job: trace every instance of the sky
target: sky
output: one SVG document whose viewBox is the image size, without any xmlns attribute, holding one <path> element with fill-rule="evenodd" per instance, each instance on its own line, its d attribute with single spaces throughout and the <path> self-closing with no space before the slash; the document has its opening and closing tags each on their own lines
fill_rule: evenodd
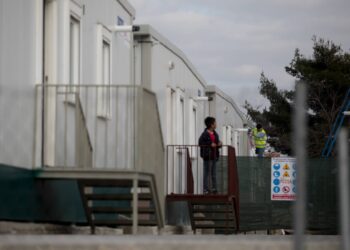
<svg viewBox="0 0 350 250">
<path fill-rule="evenodd" d="M 300 49 L 302 54 L 308 57 L 312 55 L 313 36 L 331 40 L 341 45 L 344 51 L 350 51 L 350 0 L 129 0 L 136 10 L 135 24 L 150 24 L 158 31 L 184 52 L 209 85 L 216 85 L 233 98 L 238 105 L 243 106 L 246 99 L 255 106 L 263 107 L 268 106 L 268 102 L 259 95 L 259 79 L 262 71 L 267 77 L 275 80 L 278 87 L 284 89 L 291 89 L 294 85 L 294 79 L 287 74 L 284 68 L 291 62 L 296 48 Z"/>
</svg>

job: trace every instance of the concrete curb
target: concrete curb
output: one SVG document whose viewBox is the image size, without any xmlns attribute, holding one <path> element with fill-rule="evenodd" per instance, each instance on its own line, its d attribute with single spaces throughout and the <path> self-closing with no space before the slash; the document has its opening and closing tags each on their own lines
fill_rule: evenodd
<svg viewBox="0 0 350 250">
<path fill-rule="evenodd" d="M 126 250 L 162 250 L 166 249 L 173 250 L 177 249 L 186 250 L 205 250 L 209 249 L 232 250 L 274 250 L 281 249 L 286 250 L 293 249 L 292 240 L 292 236 L 273 236 L 251 235 L 219 236 L 205 236 L 193 235 L 171 236 L 101 236 L 64 236 L 60 235 L 56 236 L 0 236 L 0 250 L 63 250 L 117 250 L 121 249 Z M 308 236 L 306 243 L 306 250 L 331 250 L 339 249 L 340 238 L 337 236 Z"/>
</svg>

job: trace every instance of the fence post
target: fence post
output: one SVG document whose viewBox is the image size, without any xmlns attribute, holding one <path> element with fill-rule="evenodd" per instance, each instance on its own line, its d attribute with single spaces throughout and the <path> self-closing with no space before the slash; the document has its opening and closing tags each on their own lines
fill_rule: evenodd
<svg viewBox="0 0 350 250">
<path fill-rule="evenodd" d="M 187 149 L 187 160 L 186 158 L 187 163 L 186 165 L 187 171 L 186 180 L 187 178 L 186 187 L 187 194 L 193 194 L 194 192 L 194 180 L 192 170 L 192 165 L 190 153 L 188 146 Z"/>
<path fill-rule="evenodd" d="M 348 153 L 348 132 L 346 128 L 342 128 L 340 132 L 338 141 L 339 159 L 339 183 L 340 205 L 340 215 L 339 221 L 340 219 L 341 243 L 342 249 L 346 250 L 350 248 L 349 236 L 350 238 L 349 217 L 349 177 L 348 164 L 349 160 Z"/>
<path fill-rule="evenodd" d="M 304 249 L 304 237 L 306 213 L 305 206 L 307 197 L 306 196 L 306 180 L 307 176 L 306 161 L 306 139 L 307 135 L 306 118 L 306 92 L 307 92 L 305 84 L 302 82 L 298 82 L 296 85 L 296 89 L 295 112 L 293 121 L 294 133 L 295 131 L 294 142 L 295 147 L 294 149 L 296 156 L 297 186 L 296 184 L 297 192 L 297 199 L 295 203 L 294 214 L 294 228 L 295 232 L 294 241 L 294 250 L 300 250 Z"/>
</svg>

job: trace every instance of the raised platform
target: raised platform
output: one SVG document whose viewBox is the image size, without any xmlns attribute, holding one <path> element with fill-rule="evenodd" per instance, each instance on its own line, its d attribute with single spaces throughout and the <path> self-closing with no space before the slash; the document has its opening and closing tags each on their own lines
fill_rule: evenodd
<svg viewBox="0 0 350 250">
<path fill-rule="evenodd" d="M 37 171 L 36 177 L 44 179 L 72 179 L 76 180 L 81 179 L 93 179 L 114 180 L 133 179 L 149 181 L 152 180 L 153 176 L 152 174 L 141 172 L 124 170 L 112 169 L 87 169 L 69 168 L 51 167 L 47 167 Z"/>
</svg>

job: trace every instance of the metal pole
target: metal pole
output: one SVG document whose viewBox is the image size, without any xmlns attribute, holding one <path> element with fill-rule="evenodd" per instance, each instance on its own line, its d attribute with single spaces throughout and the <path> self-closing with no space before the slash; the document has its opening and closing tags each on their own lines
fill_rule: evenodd
<svg viewBox="0 0 350 250">
<path fill-rule="evenodd" d="M 349 220 L 349 179 L 348 181 L 349 176 L 348 165 L 349 160 L 348 153 L 348 132 L 346 128 L 342 128 L 340 132 L 338 140 L 339 140 L 338 146 L 339 154 L 339 183 L 340 205 L 340 221 L 341 239 L 342 237 L 341 244 L 342 248 L 340 249 L 346 250 L 350 249 L 350 244 L 349 239 L 350 235 Z"/>
<path fill-rule="evenodd" d="M 42 24 L 42 72 L 42 86 L 41 107 L 41 167 L 44 167 L 46 159 L 45 156 L 46 153 L 45 148 L 45 129 L 46 131 L 45 122 L 46 116 L 45 114 L 46 110 L 45 108 L 46 100 L 45 96 L 46 90 L 47 79 L 45 75 L 45 66 L 46 62 L 45 53 L 45 42 L 46 44 L 45 35 L 45 27 L 46 29 L 45 22 L 45 1 L 43 0 L 43 6 L 42 4 L 43 10 L 42 8 L 43 13 Z"/>
<path fill-rule="evenodd" d="M 169 174 L 169 167 L 168 154 L 169 146 L 167 145 L 165 146 L 166 150 L 166 169 L 165 167 L 166 172 L 165 177 L 166 175 L 166 181 L 165 185 L 166 195 L 170 194 L 169 193 L 169 185 L 170 181 Z"/>
<path fill-rule="evenodd" d="M 137 234 L 138 230 L 138 179 L 135 177 L 134 176 L 133 183 L 133 212 L 132 216 L 133 220 L 132 221 L 132 234 L 135 235 Z"/>
<path fill-rule="evenodd" d="M 297 180 L 296 178 L 297 198 L 295 203 L 294 212 L 294 228 L 295 232 L 294 239 L 294 250 L 300 250 L 304 249 L 304 239 L 306 212 L 306 183 L 307 174 L 306 163 L 306 139 L 307 135 L 306 118 L 306 92 L 307 92 L 305 84 L 299 81 L 296 85 L 296 89 L 295 112 L 293 121 L 294 133 L 295 133 L 294 140 L 294 151 L 296 155 L 296 162 Z"/>
</svg>

